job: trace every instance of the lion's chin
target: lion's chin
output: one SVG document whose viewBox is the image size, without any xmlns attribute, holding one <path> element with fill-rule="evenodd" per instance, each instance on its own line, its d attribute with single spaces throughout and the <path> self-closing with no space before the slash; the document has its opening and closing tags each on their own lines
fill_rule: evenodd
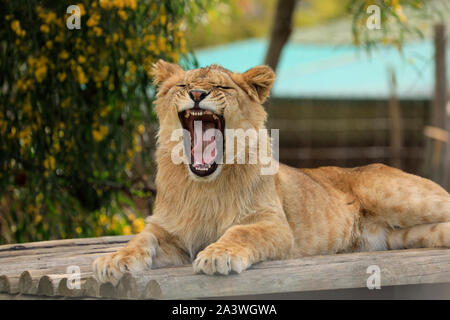
<svg viewBox="0 0 450 320">
<path fill-rule="evenodd" d="M 206 175 L 205 174 L 201 175 L 200 175 L 193 170 L 192 165 L 189 164 L 185 166 L 188 171 L 189 175 L 193 180 L 201 182 L 206 182 L 215 180 L 220 174 L 222 170 L 223 165 L 221 164 L 214 164 L 215 168 L 215 169 L 210 172 Z"/>
</svg>

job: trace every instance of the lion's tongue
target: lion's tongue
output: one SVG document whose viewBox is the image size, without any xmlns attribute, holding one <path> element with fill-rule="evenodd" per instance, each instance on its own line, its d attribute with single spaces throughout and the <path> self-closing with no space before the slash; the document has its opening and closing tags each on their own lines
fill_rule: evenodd
<svg viewBox="0 0 450 320">
<path fill-rule="evenodd" d="M 216 142 L 214 136 L 211 136 L 209 140 L 204 140 L 205 132 L 209 129 L 215 129 L 215 124 L 211 122 L 201 122 L 200 121 L 201 125 L 194 125 L 194 146 L 191 151 L 194 159 L 194 164 L 210 164 L 214 161 L 216 154 Z"/>
</svg>

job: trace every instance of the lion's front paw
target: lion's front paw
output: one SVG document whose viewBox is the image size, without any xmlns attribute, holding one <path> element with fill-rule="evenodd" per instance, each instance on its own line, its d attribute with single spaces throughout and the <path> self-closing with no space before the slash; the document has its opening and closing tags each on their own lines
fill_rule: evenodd
<svg viewBox="0 0 450 320">
<path fill-rule="evenodd" d="M 141 271 L 147 268 L 150 268 L 152 264 L 152 258 L 150 252 L 137 247 L 126 247 L 118 251 L 96 259 L 93 264 L 93 270 L 96 277 L 100 282 L 110 282 L 115 285 L 116 285 L 124 273 Z"/>
<path fill-rule="evenodd" d="M 215 243 L 210 245 L 198 254 L 193 264 L 194 270 L 197 273 L 203 273 L 211 275 L 214 274 L 221 274 L 226 275 L 232 272 L 239 273 L 248 268 L 250 265 L 249 261 L 242 249 L 230 248 L 223 244 Z"/>
</svg>

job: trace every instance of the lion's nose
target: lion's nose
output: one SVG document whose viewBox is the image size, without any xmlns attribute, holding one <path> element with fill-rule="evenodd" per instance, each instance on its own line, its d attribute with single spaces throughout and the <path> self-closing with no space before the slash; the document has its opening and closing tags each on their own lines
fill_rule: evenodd
<svg viewBox="0 0 450 320">
<path fill-rule="evenodd" d="M 189 95 L 191 99 L 195 102 L 199 102 L 205 98 L 209 93 L 203 90 L 198 89 L 194 89 L 194 90 L 189 91 Z"/>
</svg>

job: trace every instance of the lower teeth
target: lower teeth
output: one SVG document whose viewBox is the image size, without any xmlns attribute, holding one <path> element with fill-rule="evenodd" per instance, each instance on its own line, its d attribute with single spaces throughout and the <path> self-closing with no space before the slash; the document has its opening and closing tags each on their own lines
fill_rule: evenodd
<svg viewBox="0 0 450 320">
<path fill-rule="evenodd" d="M 194 164 L 194 167 L 196 170 L 205 171 L 209 170 L 211 167 L 211 165 L 207 164 L 209 165 L 204 166 L 206 167 L 202 166 L 195 166 Z"/>
</svg>

